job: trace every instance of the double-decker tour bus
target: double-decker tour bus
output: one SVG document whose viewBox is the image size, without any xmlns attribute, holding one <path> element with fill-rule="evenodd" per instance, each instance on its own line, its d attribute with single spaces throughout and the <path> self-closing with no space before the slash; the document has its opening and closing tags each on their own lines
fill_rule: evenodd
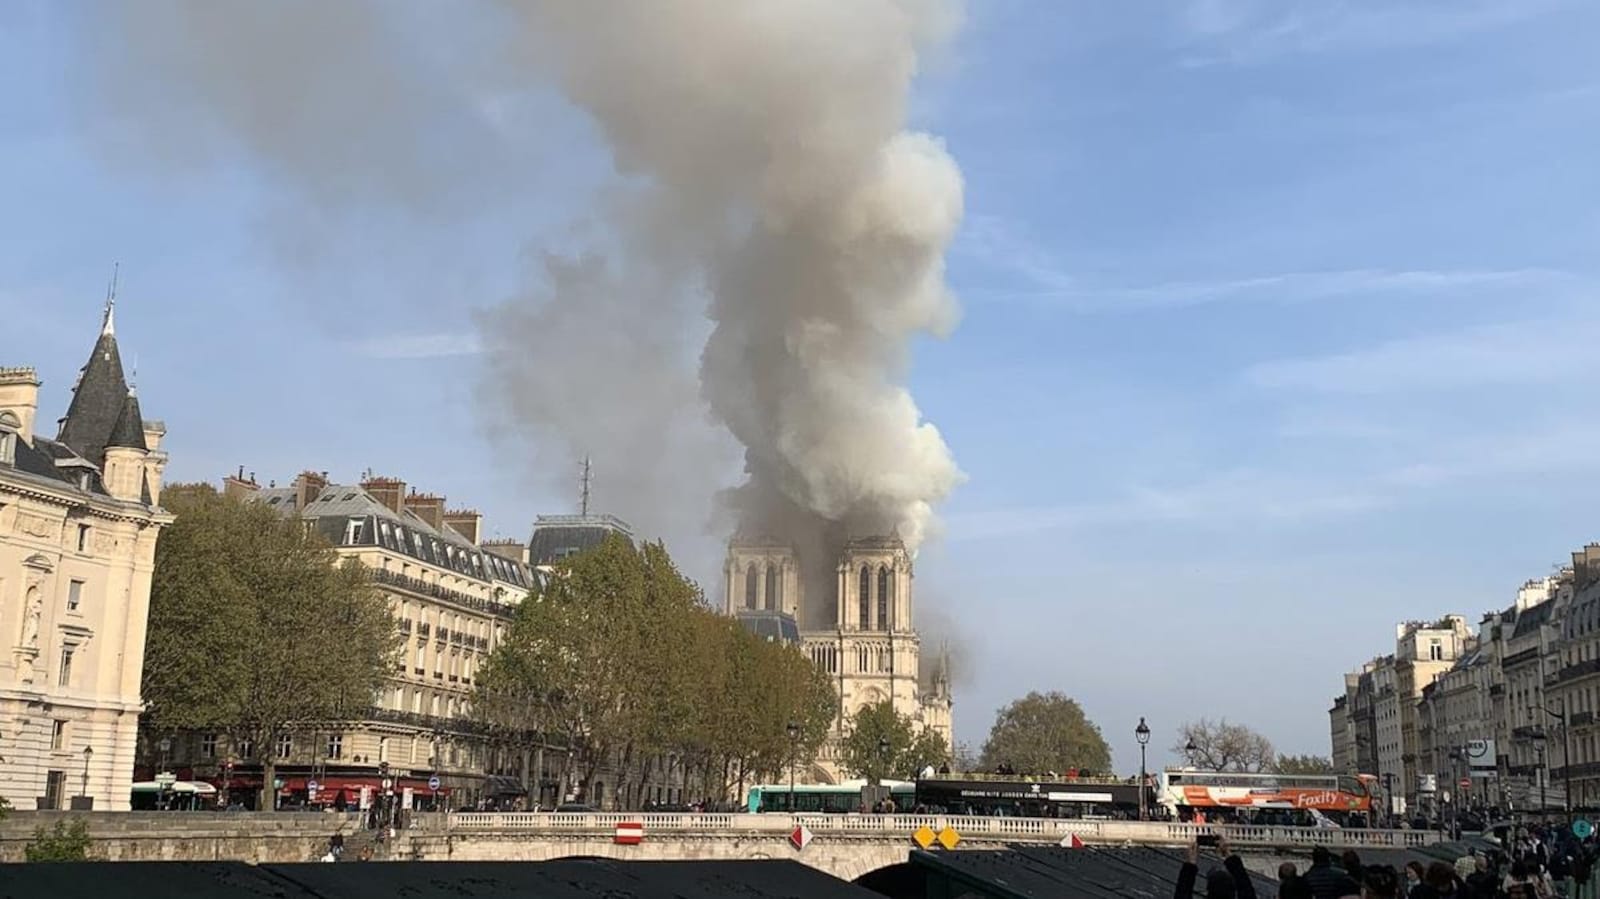
<svg viewBox="0 0 1600 899">
<path fill-rule="evenodd" d="M 1222 772 L 1191 770 L 1169 770 L 1157 775 L 1157 802 L 1179 819 L 1189 820 L 1198 812 L 1210 817 L 1216 815 L 1233 819 L 1258 818 L 1276 823 L 1309 824 L 1329 820 L 1342 824 L 1369 819 L 1372 809 L 1372 798 L 1376 779 L 1370 775 L 1314 775 Z"/>
<path fill-rule="evenodd" d="M 1138 778 L 1127 779 L 1091 777 L 992 775 L 970 773 L 919 779 L 916 784 L 916 806 L 934 813 L 976 816 L 1137 819 L 1140 807 Z M 1146 793 L 1147 811 L 1155 811 L 1154 793 Z"/>
</svg>

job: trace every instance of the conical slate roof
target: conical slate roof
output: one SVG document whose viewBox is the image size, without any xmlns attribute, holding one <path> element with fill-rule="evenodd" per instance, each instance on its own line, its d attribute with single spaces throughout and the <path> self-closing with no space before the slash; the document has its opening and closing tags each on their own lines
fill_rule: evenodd
<svg viewBox="0 0 1600 899">
<path fill-rule="evenodd" d="M 104 451 L 118 425 L 129 397 L 129 393 L 114 333 L 112 305 L 108 304 L 102 331 L 93 351 L 81 374 L 66 415 L 62 420 L 58 440 L 80 456 L 98 466 L 104 465 Z M 139 445 L 143 446 L 142 432 Z"/>
<path fill-rule="evenodd" d="M 148 451 L 148 446 L 145 439 L 142 416 L 136 393 L 130 389 L 127 395 L 116 423 L 106 443 L 107 447 L 125 447 Z"/>
</svg>

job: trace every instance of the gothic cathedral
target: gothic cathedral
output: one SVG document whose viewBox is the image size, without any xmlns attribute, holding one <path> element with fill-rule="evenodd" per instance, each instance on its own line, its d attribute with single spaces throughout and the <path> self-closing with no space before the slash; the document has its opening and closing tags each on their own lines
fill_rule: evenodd
<svg viewBox="0 0 1600 899">
<path fill-rule="evenodd" d="M 920 638 L 913 625 L 913 562 L 902 541 L 894 535 L 849 539 L 832 569 L 832 577 L 815 575 L 825 567 L 805 564 L 787 542 L 739 536 L 730 541 L 725 571 L 726 612 L 741 618 L 775 618 L 793 623 L 777 632 L 796 632 L 802 650 L 834 680 L 840 699 L 832 736 L 811 767 L 809 781 L 838 784 L 843 778 L 837 745 L 858 709 L 890 699 L 897 712 L 910 718 L 915 729 L 932 728 L 952 745 L 952 703 L 946 662 L 942 659 L 926 673 L 920 668 Z"/>
</svg>

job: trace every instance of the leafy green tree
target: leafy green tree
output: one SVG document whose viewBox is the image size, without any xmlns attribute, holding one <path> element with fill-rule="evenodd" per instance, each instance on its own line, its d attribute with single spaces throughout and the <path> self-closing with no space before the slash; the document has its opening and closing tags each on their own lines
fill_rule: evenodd
<svg viewBox="0 0 1600 899">
<path fill-rule="evenodd" d="M 951 748 L 942 735 L 930 728 L 924 728 L 915 738 L 907 753 L 906 777 L 911 778 L 923 769 L 932 766 L 935 770 L 950 763 L 952 758 Z"/>
<path fill-rule="evenodd" d="M 67 820 L 57 820 L 49 831 L 41 826 L 34 829 L 32 841 L 24 846 L 25 861 L 30 862 L 74 862 L 87 860 L 91 841 L 87 822 L 80 817 Z"/>
<path fill-rule="evenodd" d="M 228 733 L 249 745 L 263 769 L 262 809 L 272 809 L 276 738 L 360 715 L 370 707 L 392 668 L 400 639 L 384 597 L 371 587 L 366 569 L 353 562 L 341 564 L 326 540 L 266 506 L 224 497 L 206 485 L 169 487 L 162 501 L 176 516 L 157 544 L 142 689 L 148 703 L 144 723 L 151 731 L 206 730 Z"/>
<path fill-rule="evenodd" d="M 1330 758 L 1308 754 L 1306 755 L 1279 755 L 1273 769 L 1277 773 L 1291 775 L 1326 775 L 1336 773 Z"/>
<path fill-rule="evenodd" d="M 1171 749 L 1175 753 L 1184 756 L 1193 765 L 1203 770 L 1254 773 L 1272 770 L 1278 759 L 1271 742 L 1264 736 L 1244 725 L 1229 722 L 1225 719 L 1214 721 L 1203 718 L 1180 726 L 1177 740 Z"/>
<path fill-rule="evenodd" d="M 1005 764 L 1021 774 L 1041 774 L 1051 771 L 1060 773 L 1073 769 L 1104 774 L 1111 770 L 1110 751 L 1097 726 L 1089 720 L 1077 702 L 1061 693 L 1052 691 L 1048 693 L 1031 692 L 1000 710 L 983 747 L 980 760 L 981 767 L 992 770 Z"/>
<path fill-rule="evenodd" d="M 898 713 L 889 699 L 861 707 L 851 719 L 849 730 L 841 744 L 841 763 L 848 773 L 875 783 L 898 776 L 904 777 L 916 762 L 912 754 L 918 736 L 910 718 Z"/>
<path fill-rule="evenodd" d="M 708 792 L 720 795 L 728 786 L 754 776 L 783 772 L 792 758 L 808 758 L 825 738 L 836 700 L 829 679 L 795 648 L 754 638 L 734 621 L 706 609 L 698 586 L 682 575 L 660 543 L 637 548 L 619 536 L 564 560 L 540 590 L 520 606 L 507 634 L 480 672 L 473 714 L 503 730 L 552 735 L 570 749 L 562 793 L 570 782 L 592 783 L 601 765 L 614 765 L 620 775 L 616 797 L 626 805 L 653 770 L 681 778 L 686 790 L 692 769 Z M 789 722 L 798 728 L 798 740 L 789 737 Z"/>
</svg>

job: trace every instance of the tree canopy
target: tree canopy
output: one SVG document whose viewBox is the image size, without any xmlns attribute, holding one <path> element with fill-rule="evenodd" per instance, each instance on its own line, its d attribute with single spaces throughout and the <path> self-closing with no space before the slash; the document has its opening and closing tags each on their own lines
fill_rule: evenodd
<svg viewBox="0 0 1600 899">
<path fill-rule="evenodd" d="M 912 719 L 897 712 L 889 699 L 878 703 L 864 706 L 851 718 L 849 730 L 841 745 L 841 763 L 847 773 L 873 781 L 914 778 L 919 770 L 930 765 L 937 767 L 949 761 L 950 751 L 943 737 L 931 729 L 917 730 Z"/>
<path fill-rule="evenodd" d="M 617 764 L 625 777 L 617 788 L 625 803 L 629 788 L 642 782 L 649 766 L 664 755 L 680 760 L 677 775 L 687 781 L 690 769 L 698 770 L 702 784 L 718 795 L 732 780 L 785 771 L 792 760 L 809 758 L 827 735 L 837 697 L 827 677 L 794 647 L 762 640 L 704 606 L 699 588 L 679 572 L 662 544 L 637 547 L 615 535 L 596 548 L 564 559 L 540 589 L 520 606 L 505 638 L 480 671 L 473 713 L 509 731 L 553 736 L 571 749 L 566 780 L 589 784 L 601 763 Z"/>
<path fill-rule="evenodd" d="M 1062 772 L 1072 769 L 1107 774 L 1111 768 L 1110 751 L 1098 727 L 1088 719 L 1078 703 L 1060 692 L 1039 693 L 1035 691 L 1013 702 L 999 711 L 981 753 L 980 766 L 991 770 L 1004 765 L 1024 774 L 1041 774 L 1049 771 Z"/>
<path fill-rule="evenodd" d="M 366 570 L 355 562 L 341 564 L 331 545 L 297 521 L 286 520 L 268 507 L 222 496 L 206 485 L 173 486 L 163 493 L 163 503 L 176 517 L 161 536 L 156 549 L 142 690 L 147 706 L 143 724 L 153 732 L 182 729 L 224 732 L 249 745 L 264 767 L 264 788 L 272 782 L 275 737 L 326 722 L 358 717 L 370 707 L 393 666 L 399 638 L 385 598 L 371 587 Z"/>
<path fill-rule="evenodd" d="M 1325 775 L 1337 773 L 1330 759 L 1322 756 L 1308 754 L 1306 755 L 1279 755 L 1274 766 L 1275 773 L 1283 774 Z"/>
<path fill-rule="evenodd" d="M 1244 725 L 1229 722 L 1225 719 L 1214 721 L 1204 718 L 1180 725 L 1177 740 L 1172 747 L 1172 751 L 1187 758 L 1195 766 L 1204 770 L 1257 773 L 1275 770 L 1278 759 L 1272 743 L 1264 736 Z"/>
</svg>

